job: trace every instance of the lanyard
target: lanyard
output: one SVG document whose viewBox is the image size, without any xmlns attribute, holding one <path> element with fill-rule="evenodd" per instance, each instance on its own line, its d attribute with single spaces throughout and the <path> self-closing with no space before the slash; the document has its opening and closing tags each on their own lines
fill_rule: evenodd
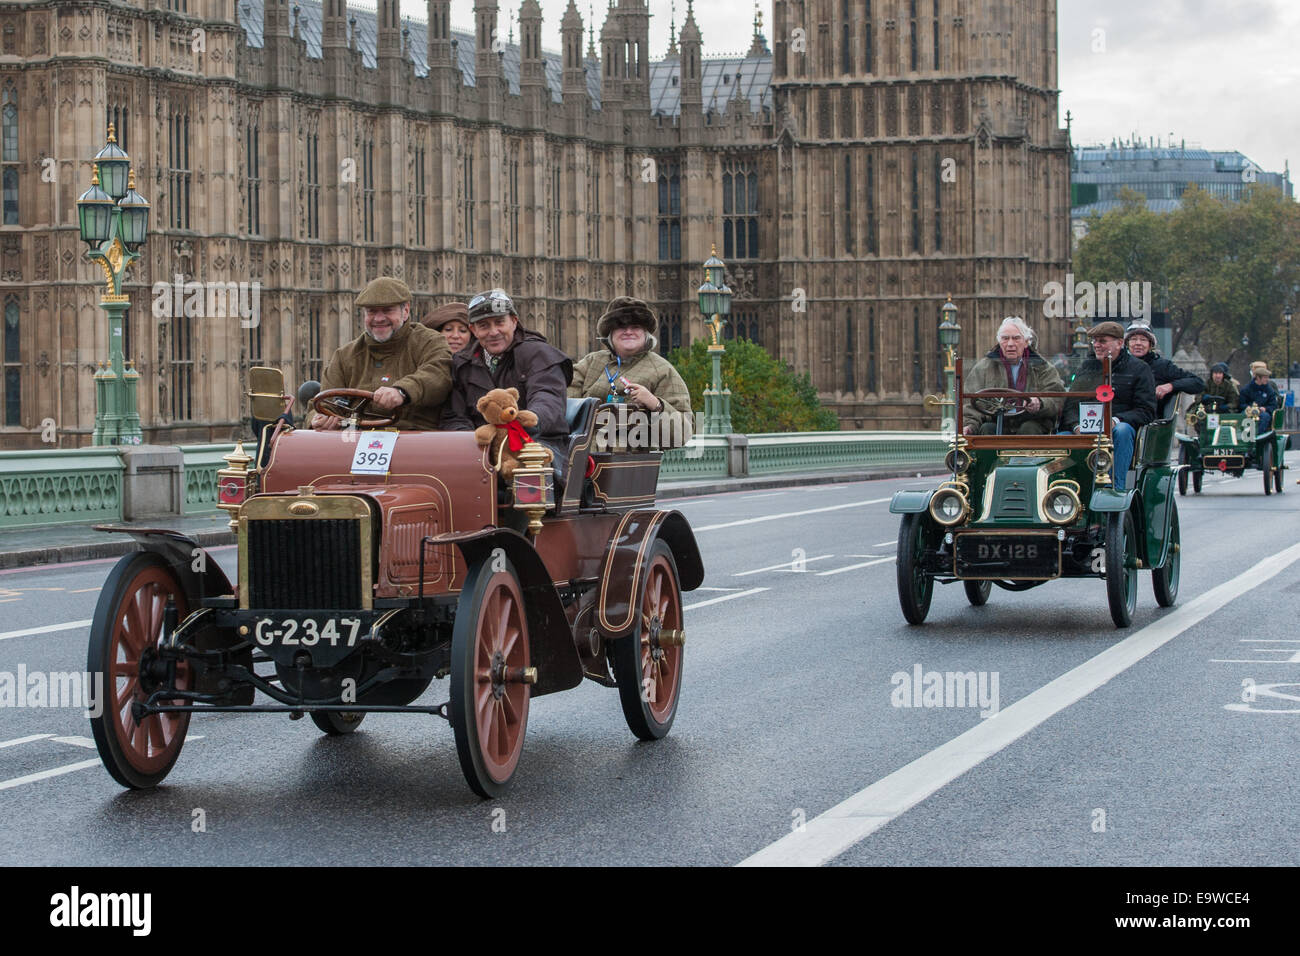
<svg viewBox="0 0 1300 956">
<path fill-rule="evenodd" d="M 621 357 L 616 355 L 616 369 L 615 373 L 611 374 L 607 364 L 604 368 L 604 373 L 607 379 L 609 387 L 609 391 L 606 398 L 606 402 L 611 403 L 619 402 L 623 399 L 616 394 L 615 384 L 621 371 L 622 362 Z"/>
</svg>

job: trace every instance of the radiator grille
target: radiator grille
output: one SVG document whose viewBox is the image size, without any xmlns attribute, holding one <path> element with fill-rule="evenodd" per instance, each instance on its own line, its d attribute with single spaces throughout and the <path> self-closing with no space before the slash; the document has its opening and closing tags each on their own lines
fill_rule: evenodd
<svg viewBox="0 0 1300 956">
<path fill-rule="evenodd" d="M 249 608 L 306 609 L 357 609 L 362 607 L 361 528 L 361 521 L 353 519 L 260 519 L 248 521 Z"/>
<path fill-rule="evenodd" d="M 1031 507 L 1028 491 L 1021 485 L 1017 483 L 1005 488 L 1002 493 L 1000 515 L 1005 516 L 1027 517 L 1031 515 Z"/>
</svg>

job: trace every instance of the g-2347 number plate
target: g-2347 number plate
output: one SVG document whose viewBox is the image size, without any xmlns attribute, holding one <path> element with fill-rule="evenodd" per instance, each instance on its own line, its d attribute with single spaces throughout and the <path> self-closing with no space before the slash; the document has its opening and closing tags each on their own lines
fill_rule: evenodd
<svg viewBox="0 0 1300 956">
<path fill-rule="evenodd" d="M 985 534 L 970 532 L 955 535 L 954 574 L 958 577 L 988 577 L 1009 580 L 1038 580 L 1059 577 L 1061 568 L 1060 545 L 1055 532 L 1020 532 L 1013 534 Z"/>
<path fill-rule="evenodd" d="M 274 646 L 311 648 L 316 646 L 339 647 L 355 647 L 361 632 L 362 620 L 358 618 L 310 617 L 296 617 L 277 620 L 270 617 L 257 618 L 253 631 L 255 643 L 262 647 Z"/>
</svg>

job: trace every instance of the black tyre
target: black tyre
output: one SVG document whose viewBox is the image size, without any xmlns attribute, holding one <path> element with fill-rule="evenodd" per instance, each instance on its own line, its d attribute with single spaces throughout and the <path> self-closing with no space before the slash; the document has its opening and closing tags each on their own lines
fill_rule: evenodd
<svg viewBox="0 0 1300 956">
<path fill-rule="evenodd" d="M 149 665 L 164 635 L 164 612 L 169 599 L 175 603 L 177 622 L 188 616 L 188 600 L 171 566 L 157 553 L 145 551 L 125 555 L 114 567 L 101 590 L 92 621 L 86 669 L 94 682 L 102 674 L 103 697 L 99 717 L 90 717 L 92 732 L 100 757 L 111 776 L 124 787 L 148 790 L 163 780 L 175 764 L 184 742 L 190 719 L 189 713 L 154 714 L 137 723 L 131 709 L 134 702 L 143 702 L 161 686 Z M 192 675 L 184 662 L 176 667 L 174 687 L 187 690 Z"/>
<path fill-rule="evenodd" d="M 1179 518 L 1175 502 L 1171 501 L 1170 506 L 1172 510 L 1170 521 L 1169 542 L 1170 551 L 1164 567 L 1153 570 L 1153 586 L 1157 604 L 1161 607 L 1170 607 L 1175 604 L 1179 587 L 1180 563 L 1180 541 Z"/>
<path fill-rule="evenodd" d="M 924 533 L 926 516 L 922 513 L 905 514 L 901 520 L 898 540 L 896 568 L 899 599 L 904 616 L 910 625 L 921 625 L 928 614 L 932 598 L 934 585 L 933 578 L 927 575 L 921 567 L 921 558 L 924 552 Z"/>
<path fill-rule="evenodd" d="M 1284 454 L 1277 458 L 1274 470 L 1274 489 L 1276 493 L 1281 494 L 1284 492 Z"/>
<path fill-rule="evenodd" d="M 1132 515 L 1127 511 L 1123 513 L 1114 512 L 1109 515 L 1105 548 L 1107 593 L 1110 611 L 1116 627 L 1123 628 L 1130 626 L 1136 607 L 1138 581 L 1137 564 L 1137 545 Z"/>
<path fill-rule="evenodd" d="M 1179 469 L 1177 481 L 1178 494 L 1186 497 L 1188 484 L 1189 460 L 1190 457 L 1187 449 L 1184 445 L 1180 452 L 1180 465 L 1184 466 Z"/>
<path fill-rule="evenodd" d="M 963 582 L 965 593 L 970 604 L 976 607 L 984 606 L 987 602 L 991 593 L 992 581 L 988 580 L 979 581 L 967 580 Z"/>
<path fill-rule="evenodd" d="M 497 797 L 509 786 L 522 752 L 532 688 L 519 677 L 530 664 L 527 620 L 520 585 L 512 565 L 507 560 L 502 570 L 493 570 L 485 560 L 470 569 L 457 606 L 453 631 L 449 711 L 459 759 L 467 783 L 474 792 L 485 798 Z"/>
<path fill-rule="evenodd" d="M 334 712 L 311 712 L 310 716 L 312 721 L 321 731 L 330 736 L 340 736 L 352 733 L 359 727 L 365 716 L 365 712 Z"/>
<path fill-rule="evenodd" d="M 626 721 L 633 733 L 642 740 L 658 740 L 668 733 L 674 720 L 680 696 L 684 650 L 682 643 L 659 640 L 671 633 L 681 636 L 683 629 L 682 599 L 677 571 L 671 550 L 663 540 L 657 540 L 644 566 L 645 581 L 640 599 L 641 625 L 636 632 L 610 642 L 609 652 Z"/>
<path fill-rule="evenodd" d="M 1263 475 L 1263 484 L 1264 492 L 1267 496 L 1272 494 L 1274 478 L 1273 474 L 1274 470 L 1274 451 L 1272 443 L 1268 442 L 1264 446 L 1261 456 L 1261 467 Z"/>
<path fill-rule="evenodd" d="M 1202 492 L 1203 470 L 1197 470 L 1192 472 L 1192 483 L 1193 489 L 1196 494 L 1200 494 Z"/>
</svg>

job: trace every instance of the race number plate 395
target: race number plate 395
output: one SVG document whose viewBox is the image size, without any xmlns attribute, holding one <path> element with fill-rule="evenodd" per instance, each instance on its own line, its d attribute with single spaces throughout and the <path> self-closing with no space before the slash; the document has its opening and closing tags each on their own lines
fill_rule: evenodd
<svg viewBox="0 0 1300 956">
<path fill-rule="evenodd" d="M 1004 580 L 1042 580 L 1059 577 L 1061 570 L 1061 557 L 1060 544 L 1055 531 L 1024 531 L 1011 534 L 992 534 L 975 532 L 959 533 L 954 537 L 954 576 L 961 578 L 992 578 Z"/>
<path fill-rule="evenodd" d="M 396 432 L 367 431 L 360 434 L 356 443 L 356 450 L 351 467 L 351 474 L 387 475 L 390 467 L 394 448 L 398 436 Z"/>
</svg>

